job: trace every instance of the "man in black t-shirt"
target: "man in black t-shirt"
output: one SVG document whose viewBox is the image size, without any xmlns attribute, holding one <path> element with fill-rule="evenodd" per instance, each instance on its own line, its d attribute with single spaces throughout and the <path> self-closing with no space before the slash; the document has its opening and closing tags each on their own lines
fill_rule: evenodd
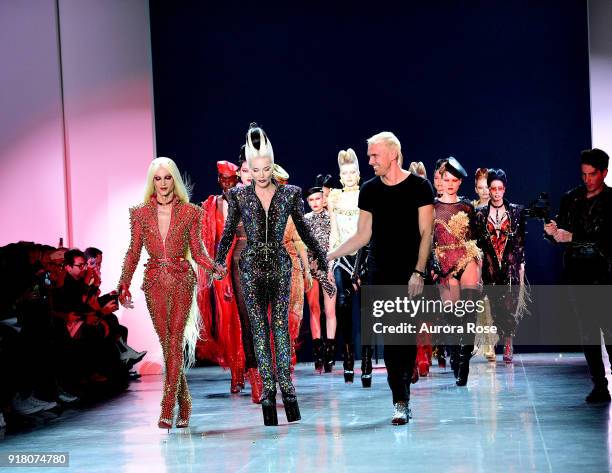
<svg viewBox="0 0 612 473">
<path fill-rule="evenodd" d="M 408 293 L 412 298 L 422 293 L 424 281 L 426 264 L 430 254 L 434 215 L 434 191 L 429 181 L 402 169 L 401 143 L 392 132 L 382 132 L 367 140 L 369 161 L 374 170 L 376 177 L 364 183 L 360 191 L 359 204 L 360 211 L 357 232 L 337 249 L 328 255 L 328 259 L 332 260 L 354 252 L 371 242 L 370 254 L 368 259 L 369 283 L 373 285 L 408 285 Z M 416 343 L 405 345 L 385 345 L 384 357 L 388 375 L 388 382 L 393 396 L 394 412 L 392 423 L 396 425 L 406 424 L 411 416 L 409 406 L 409 388 L 416 355 Z"/>
</svg>

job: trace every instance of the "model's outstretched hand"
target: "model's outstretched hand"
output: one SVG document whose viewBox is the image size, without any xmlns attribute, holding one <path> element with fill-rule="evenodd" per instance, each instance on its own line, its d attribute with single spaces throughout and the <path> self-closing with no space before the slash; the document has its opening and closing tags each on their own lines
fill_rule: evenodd
<svg viewBox="0 0 612 473">
<path fill-rule="evenodd" d="M 126 308 L 130 309 L 134 307 L 131 294 L 127 285 L 123 284 L 122 284 L 120 288 L 119 295 L 119 301 L 122 306 Z"/>
</svg>

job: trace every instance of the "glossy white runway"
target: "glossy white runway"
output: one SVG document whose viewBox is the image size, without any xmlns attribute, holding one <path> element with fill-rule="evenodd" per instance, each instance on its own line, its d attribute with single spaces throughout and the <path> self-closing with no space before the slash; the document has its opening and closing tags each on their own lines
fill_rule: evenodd
<svg viewBox="0 0 612 473">
<path fill-rule="evenodd" d="M 251 403 L 249 389 L 239 395 L 229 395 L 229 373 L 217 368 L 192 369 L 188 376 L 194 402 L 194 412 L 191 427 L 186 430 L 173 429 L 170 434 L 157 428 L 162 377 L 145 377 L 131 384 L 129 392 L 89 410 L 69 411 L 33 431 L 6 436 L 0 447 L 0 451 L 70 451 L 70 468 L 58 471 L 99 472 L 321 472 L 434 471 L 447 473 L 462 472 L 603 472 L 611 470 L 612 446 L 612 424 L 609 406 L 590 406 L 583 402 L 591 386 L 582 354 L 558 355 L 515 355 L 515 365 L 493 364 L 474 357 L 468 388 L 456 388 L 450 371 L 441 371 L 434 365 L 431 375 L 412 386 L 411 406 L 415 418 L 406 426 L 391 426 L 392 405 L 383 367 L 376 368 L 372 389 L 362 389 L 356 371 L 356 384 L 346 386 L 339 368 L 331 375 L 315 375 L 311 364 L 298 364 L 295 377 L 302 416 L 302 422 L 288 425 L 280 405 L 278 427 L 263 427 L 260 407 Z"/>
</svg>

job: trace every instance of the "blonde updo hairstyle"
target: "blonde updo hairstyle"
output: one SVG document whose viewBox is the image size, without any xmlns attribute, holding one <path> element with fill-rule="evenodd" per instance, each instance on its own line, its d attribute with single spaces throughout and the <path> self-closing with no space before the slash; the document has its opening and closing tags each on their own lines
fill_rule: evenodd
<svg viewBox="0 0 612 473">
<path fill-rule="evenodd" d="M 358 160 L 356 154 L 354 150 L 350 148 L 346 150 L 341 150 L 338 154 L 338 164 L 340 169 L 344 165 L 348 165 L 352 164 L 356 166 L 357 171 L 359 174 L 359 165 Z"/>
<path fill-rule="evenodd" d="M 426 169 L 423 163 L 424 162 L 411 162 L 408 171 L 414 174 L 424 178 L 427 178 L 427 174 Z"/>
</svg>

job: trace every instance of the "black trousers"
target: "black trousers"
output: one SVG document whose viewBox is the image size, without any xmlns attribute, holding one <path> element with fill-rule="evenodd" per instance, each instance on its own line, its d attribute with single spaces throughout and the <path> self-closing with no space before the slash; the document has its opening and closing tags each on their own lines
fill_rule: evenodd
<svg viewBox="0 0 612 473">
<path fill-rule="evenodd" d="M 119 323 L 117 316 L 113 313 L 103 316 L 103 320 L 108 324 L 112 337 L 119 337 L 123 339 L 123 341 L 127 343 L 128 335 L 128 329 L 124 326 Z"/>
<path fill-rule="evenodd" d="M 384 345 L 384 359 L 387 372 L 387 378 L 388 384 L 392 392 L 393 403 L 410 401 L 410 384 L 416 358 L 417 348 L 415 343 L 410 345 Z"/>
<path fill-rule="evenodd" d="M 612 276 L 605 260 L 597 257 L 591 258 L 575 257 L 570 251 L 566 251 L 564 258 L 564 282 L 569 285 L 569 297 L 574 316 L 578 322 L 584 354 L 595 387 L 604 387 L 608 384 L 605 374 L 605 370 L 602 358 L 601 341 L 601 333 L 603 333 L 608 355 L 612 356 L 612 328 L 612 321 L 605 300 L 601 297 L 606 289 L 597 290 L 597 286 L 612 284 Z"/>
<path fill-rule="evenodd" d="M 353 340 L 353 323 L 352 319 L 353 315 L 353 297 L 355 293 L 350 276 L 344 269 L 337 267 L 334 270 L 334 276 L 337 288 L 336 313 L 341 335 L 345 344 L 351 344 Z"/>
<path fill-rule="evenodd" d="M 609 356 L 612 356 L 612 336 L 612 321 L 609 320 L 608 310 L 605 306 L 605 301 L 600 300 L 596 300 L 592 297 L 584 297 L 583 291 L 579 288 L 570 288 L 573 292 L 571 299 L 574 311 L 578 319 L 582 344 L 585 357 L 592 379 L 594 385 L 598 387 L 607 386 L 608 383 L 606 378 L 604 364 L 602 359 L 601 338 L 601 333 L 603 333 L 607 351 Z"/>
<path fill-rule="evenodd" d="M 387 381 L 392 393 L 393 403 L 402 402 L 408 402 L 410 398 L 410 383 L 415 364 L 417 350 L 416 337 L 402 345 L 384 345 L 384 359 L 387 372 Z M 382 269 L 369 271 L 368 283 L 372 285 L 407 285 L 411 274 L 398 273 L 391 268 L 386 270 Z"/>
</svg>

